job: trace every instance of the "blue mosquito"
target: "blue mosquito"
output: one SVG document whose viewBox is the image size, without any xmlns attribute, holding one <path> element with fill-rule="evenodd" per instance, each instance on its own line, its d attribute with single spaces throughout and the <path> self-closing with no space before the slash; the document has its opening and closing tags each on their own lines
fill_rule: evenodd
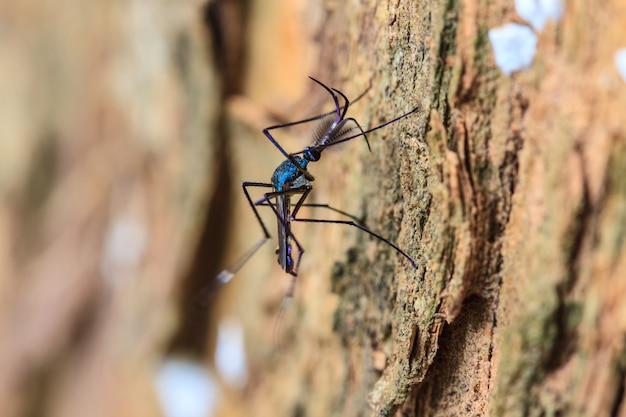
<svg viewBox="0 0 626 417">
<path fill-rule="evenodd" d="M 362 225 L 354 216 L 325 204 L 304 203 L 313 188 L 314 178 L 307 169 L 308 163 L 318 161 L 326 148 L 346 142 L 362 136 L 370 149 L 366 134 L 382 128 L 416 112 L 417 108 L 375 127 L 364 130 L 354 118 L 346 116 L 350 103 L 347 97 L 339 90 L 332 88 L 309 76 L 313 81 L 326 90 L 333 98 L 335 110 L 324 114 L 298 121 L 270 126 L 262 131 L 271 142 L 286 158 L 274 171 L 270 183 L 256 182 L 242 182 L 242 189 L 263 231 L 263 237 L 231 266 L 218 274 L 198 295 L 199 301 L 206 303 L 225 284 L 230 281 L 245 263 L 269 240 L 271 236 L 257 209 L 259 206 L 270 207 L 277 219 L 278 235 L 278 262 L 283 270 L 292 276 L 291 284 L 285 296 L 284 306 L 291 300 L 294 294 L 296 277 L 304 249 L 291 230 L 292 222 L 323 223 L 343 224 L 353 226 L 384 242 L 406 258 L 413 267 L 417 268 L 416 262 L 406 253 L 393 243 Z M 270 133 L 270 131 L 311 122 L 318 121 L 318 126 L 314 133 L 313 143 L 299 152 L 288 154 Z M 297 215 L 301 207 L 317 207 L 329 209 L 352 220 L 341 220 L 298 218 Z M 259 200 L 253 201 L 248 191 L 251 187 L 272 189 Z M 297 255 L 294 260 L 292 241 L 297 249 Z M 355 101 L 366 95 L 366 89 Z M 344 104 L 340 106 L 339 97 L 343 99 Z M 294 205 L 292 198 L 298 198 Z"/>
</svg>

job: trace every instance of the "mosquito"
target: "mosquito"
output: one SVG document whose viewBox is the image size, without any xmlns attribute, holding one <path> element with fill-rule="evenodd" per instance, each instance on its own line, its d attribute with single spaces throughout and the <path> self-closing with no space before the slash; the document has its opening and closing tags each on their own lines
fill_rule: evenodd
<svg viewBox="0 0 626 417">
<path fill-rule="evenodd" d="M 396 122 L 416 112 L 416 108 L 391 120 L 374 127 L 364 130 L 354 118 L 346 117 L 350 104 L 345 94 L 338 90 L 327 86 L 313 77 L 308 77 L 327 91 L 334 101 L 335 110 L 307 119 L 267 127 L 262 131 L 270 141 L 286 158 L 274 171 L 270 183 L 258 182 L 242 182 L 242 190 L 263 231 L 263 237 L 232 265 L 218 274 L 198 295 L 199 301 L 206 304 L 221 287 L 226 284 L 271 237 L 270 233 L 259 213 L 258 207 L 269 207 L 276 217 L 278 234 L 278 262 L 282 269 L 292 277 L 289 287 L 283 301 L 283 312 L 294 295 L 296 279 L 300 263 L 305 250 L 292 231 L 292 222 L 344 224 L 358 228 L 390 246 L 407 260 L 417 270 L 417 264 L 409 255 L 389 240 L 367 228 L 354 216 L 325 204 L 305 203 L 313 187 L 314 176 L 308 171 L 308 164 L 320 160 L 323 150 L 360 137 L 364 138 L 370 150 L 367 134 Z M 311 145 L 298 152 L 288 154 L 271 134 L 270 131 L 316 121 L 318 125 L 314 132 Z M 339 220 L 304 218 L 297 217 L 299 210 L 303 207 L 312 207 L 325 208 L 351 220 Z M 262 198 L 255 201 L 250 197 L 249 188 L 264 188 L 272 190 L 265 193 Z M 367 90 L 354 100 L 358 100 L 366 94 Z M 340 97 L 344 101 L 342 106 L 339 101 Z"/>
</svg>

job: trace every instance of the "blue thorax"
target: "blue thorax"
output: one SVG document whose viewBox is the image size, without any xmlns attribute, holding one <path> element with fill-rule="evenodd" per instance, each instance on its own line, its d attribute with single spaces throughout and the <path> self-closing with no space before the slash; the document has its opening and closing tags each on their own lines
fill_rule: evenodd
<svg viewBox="0 0 626 417">
<path fill-rule="evenodd" d="M 288 159 L 279 165 L 273 174 L 271 180 L 274 187 L 277 191 L 281 191 L 292 188 L 296 180 L 300 177 L 304 177 L 302 173 L 296 165 Z M 309 161 L 299 156 L 294 156 L 295 161 L 299 164 L 301 168 L 306 168 Z M 303 184 L 308 181 L 298 181 L 297 184 Z"/>
</svg>

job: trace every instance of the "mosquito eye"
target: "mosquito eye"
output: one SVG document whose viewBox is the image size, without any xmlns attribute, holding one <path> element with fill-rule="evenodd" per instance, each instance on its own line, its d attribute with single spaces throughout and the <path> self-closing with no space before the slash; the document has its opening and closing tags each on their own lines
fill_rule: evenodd
<svg viewBox="0 0 626 417">
<path fill-rule="evenodd" d="M 314 148 L 313 148 L 308 147 L 304 149 L 303 155 L 307 160 L 312 161 L 318 161 L 320 158 L 320 151 Z"/>
</svg>

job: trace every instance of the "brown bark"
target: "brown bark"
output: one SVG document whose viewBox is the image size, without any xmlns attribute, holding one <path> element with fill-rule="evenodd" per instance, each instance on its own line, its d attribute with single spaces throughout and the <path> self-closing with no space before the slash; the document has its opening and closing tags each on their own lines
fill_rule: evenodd
<svg viewBox="0 0 626 417">
<path fill-rule="evenodd" d="M 564 17 L 539 33 L 538 52 L 530 69 L 507 78 L 495 67 L 487 30 L 512 21 L 521 22 L 509 3 L 439 2 L 330 2 L 326 2 L 313 45 L 321 56 L 311 72 L 354 98 L 371 80 L 373 87 L 352 114 L 365 124 L 379 123 L 418 105 L 421 113 L 371 137 L 372 153 L 352 142 L 309 169 L 316 176 L 314 202 L 324 202 L 365 217 L 368 226 L 399 244 L 419 261 L 417 272 L 388 247 L 357 232 L 336 226 L 304 225 L 298 234 L 307 250 L 298 283 L 298 297 L 290 315 L 288 348 L 277 358 L 257 346 L 262 337 L 256 330 L 249 345 L 258 383 L 251 388 L 250 410 L 256 415 L 402 415 L 624 415 L 624 313 L 619 303 L 625 285 L 623 235 L 625 194 L 619 172 L 624 169 L 624 83 L 611 62 L 624 34 L 624 8 L 610 0 L 596 7 L 566 4 Z M 281 40 L 261 38 L 251 48 Z M 280 295 L 268 288 L 276 306 Z M 258 271 L 241 280 L 260 279 Z M 260 77 L 258 84 L 272 84 Z"/>
</svg>

